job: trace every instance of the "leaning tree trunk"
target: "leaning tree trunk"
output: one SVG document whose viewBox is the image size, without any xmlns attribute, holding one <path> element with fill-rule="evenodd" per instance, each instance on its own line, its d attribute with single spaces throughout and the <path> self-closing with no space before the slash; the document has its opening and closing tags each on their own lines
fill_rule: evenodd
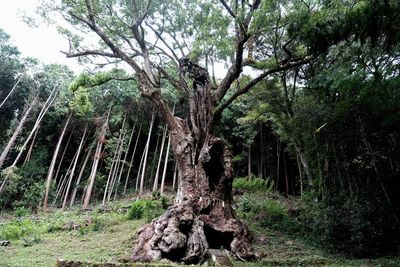
<svg viewBox="0 0 400 267">
<path fill-rule="evenodd" d="M 240 258 L 250 259 L 256 256 L 250 244 L 251 237 L 247 226 L 235 217 L 232 207 L 232 183 L 233 179 L 232 156 L 229 146 L 216 136 L 212 128 L 213 112 L 215 105 L 212 99 L 210 82 L 205 70 L 189 61 L 190 67 L 186 71 L 194 81 L 192 88 L 186 87 L 189 100 L 190 114 L 186 120 L 174 117 L 174 123 L 169 123 L 171 143 L 171 148 L 175 156 L 178 172 L 178 190 L 175 204 L 171 207 L 161 216 L 139 230 L 139 238 L 132 257 L 133 261 L 151 261 L 163 258 L 190 263 L 198 263 L 203 261 L 209 248 L 219 249 L 223 247 L 230 250 Z"/>
<path fill-rule="evenodd" d="M 36 100 L 35 98 L 29 105 L 27 109 L 21 119 L 12 136 L 8 142 L 0 156 L 0 169 L 6 159 L 8 154 L 12 148 L 22 130 L 24 125 L 27 120 L 30 113 L 35 104 Z"/>
</svg>

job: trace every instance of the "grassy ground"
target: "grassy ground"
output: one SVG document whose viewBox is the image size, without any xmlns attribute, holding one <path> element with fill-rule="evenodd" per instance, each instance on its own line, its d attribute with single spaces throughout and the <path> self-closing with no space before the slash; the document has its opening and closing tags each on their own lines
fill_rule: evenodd
<svg viewBox="0 0 400 267">
<path fill-rule="evenodd" d="M 117 207 L 126 206 L 129 201 L 115 203 L 111 211 L 104 213 L 97 211 L 86 212 L 72 211 L 65 212 L 57 211 L 49 213 L 41 213 L 33 217 L 16 218 L 9 214 L 0 214 L 0 235 L 12 237 L 10 247 L 0 247 L 0 267 L 7 267 L 54 266 L 57 259 L 79 261 L 120 263 L 128 261 L 136 236 L 136 232 L 141 225 L 146 224 L 145 220 L 128 220 L 126 214 Z M 300 240 L 289 236 L 281 232 L 263 228 L 253 223 L 251 227 L 255 236 L 254 247 L 264 255 L 259 262 L 235 262 L 234 266 L 400 266 L 400 259 L 396 257 L 365 260 L 361 259 L 349 259 L 339 255 L 331 255 Z"/>
<path fill-rule="evenodd" d="M 70 212 L 62 214 L 57 212 L 43 216 L 39 215 L 39 220 L 35 221 L 30 234 L 25 235 L 17 240 L 11 240 L 11 245 L 7 247 L 0 247 L 0 266 L 15 267 L 19 266 L 23 267 L 32 266 L 54 266 L 57 259 L 62 259 L 78 261 L 103 262 L 120 262 L 126 260 L 130 255 L 136 236 L 136 232 L 139 227 L 145 223 L 144 220 L 127 220 L 125 215 L 114 212 L 99 214 L 95 212 L 91 212 L 78 215 Z M 89 220 L 93 221 L 87 227 L 86 224 Z M 75 223 L 75 229 L 68 228 Z M 80 228 L 76 227 L 79 223 Z"/>
</svg>

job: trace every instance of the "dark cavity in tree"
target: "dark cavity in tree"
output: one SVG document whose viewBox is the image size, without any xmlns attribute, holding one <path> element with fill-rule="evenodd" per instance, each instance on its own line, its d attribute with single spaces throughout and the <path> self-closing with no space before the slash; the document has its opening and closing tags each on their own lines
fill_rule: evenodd
<svg viewBox="0 0 400 267">
<path fill-rule="evenodd" d="M 233 236 L 232 232 L 227 232 L 217 231 L 212 228 L 205 225 L 204 228 L 204 232 L 210 249 L 218 249 L 225 248 L 223 249 L 231 250 L 231 243 L 233 240 Z"/>
<path fill-rule="evenodd" d="M 215 188 L 219 183 L 220 178 L 223 176 L 225 168 L 224 169 L 223 156 L 223 148 L 221 144 L 215 144 L 210 148 L 209 153 L 210 159 L 209 161 L 204 163 L 203 166 L 206 174 L 209 178 L 209 186 L 211 191 L 214 191 Z"/>
</svg>

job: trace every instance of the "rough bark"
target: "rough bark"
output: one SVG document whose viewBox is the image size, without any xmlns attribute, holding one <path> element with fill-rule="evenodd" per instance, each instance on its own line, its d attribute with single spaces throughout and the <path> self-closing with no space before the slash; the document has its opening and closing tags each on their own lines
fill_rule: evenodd
<svg viewBox="0 0 400 267">
<path fill-rule="evenodd" d="M 174 169 L 173 180 L 172 189 L 175 190 L 176 184 L 177 170 L 177 165 L 176 163 Z"/>
<path fill-rule="evenodd" d="M 210 93 L 211 88 L 208 74 L 205 69 L 192 63 L 185 58 L 181 62 L 181 70 L 189 74 L 189 78 L 193 79 L 193 85 L 188 91 L 190 112 L 187 119 L 174 118 L 176 123 L 168 123 L 170 134 L 171 148 L 174 153 L 178 172 L 178 190 L 175 205 L 169 208 L 165 214 L 139 230 L 139 240 L 133 252 L 132 261 L 151 261 L 163 258 L 190 263 L 198 263 L 204 260 L 209 248 L 227 248 L 240 258 L 249 259 L 257 257 L 250 244 L 251 236 L 247 226 L 235 217 L 232 207 L 232 191 L 233 173 L 231 152 L 229 146 L 216 136 L 210 126 L 215 106 Z"/>
</svg>

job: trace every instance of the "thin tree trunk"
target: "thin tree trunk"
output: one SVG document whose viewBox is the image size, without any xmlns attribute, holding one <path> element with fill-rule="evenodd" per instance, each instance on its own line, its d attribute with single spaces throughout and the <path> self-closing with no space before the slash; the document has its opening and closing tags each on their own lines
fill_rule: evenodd
<svg viewBox="0 0 400 267">
<path fill-rule="evenodd" d="M 61 199 L 64 199 L 66 188 L 68 180 L 68 176 L 75 160 L 77 156 L 78 152 L 77 150 L 74 155 L 72 160 L 69 165 L 66 172 L 60 177 L 64 177 L 64 179 L 61 178 L 60 180 L 63 180 L 63 183 L 62 188 L 57 187 L 57 193 L 56 198 L 55 196 L 53 203 L 53 205 L 54 207 L 58 198 L 58 196 L 61 192 Z"/>
<path fill-rule="evenodd" d="M 53 176 L 54 169 L 59 150 L 67 128 L 71 119 L 72 115 L 72 113 L 70 113 L 68 117 L 58 141 L 56 148 L 53 155 L 52 161 L 51 161 L 48 173 L 46 184 L 46 188 L 44 200 L 43 204 L 44 210 L 48 210 L 48 199 L 52 180 Z"/>
<path fill-rule="evenodd" d="M 62 209 L 65 209 L 70 188 L 75 171 L 79 158 L 83 145 L 86 139 L 86 134 L 88 126 L 86 123 L 86 125 L 77 151 L 77 155 L 75 158 L 70 174 L 67 188 L 63 202 Z"/>
<path fill-rule="evenodd" d="M 21 80 L 24 75 L 24 74 L 25 73 L 21 74 L 19 78 L 12 88 L 8 94 L 4 99 L 0 105 L 0 109 L 2 108 L 4 104 L 12 94 L 16 88 L 18 84 L 19 84 Z"/>
<path fill-rule="evenodd" d="M 12 166 L 16 166 L 26 147 L 35 132 L 39 126 L 44 116 L 55 100 L 57 96 L 57 87 L 54 87 L 54 88 L 47 99 L 40 112 L 32 129 L 28 137 L 25 141 L 13 163 Z"/>
<path fill-rule="evenodd" d="M 276 151 L 277 155 L 277 169 L 276 176 L 277 174 L 276 181 L 276 189 L 279 190 L 279 186 L 280 170 L 280 159 L 281 147 L 281 143 L 278 137 L 277 140 L 277 153 Z"/>
<path fill-rule="evenodd" d="M 297 152 L 296 150 L 296 160 L 299 173 L 300 187 L 300 196 L 302 196 L 303 192 L 303 177 L 302 172 L 301 165 L 298 153 Z"/>
<path fill-rule="evenodd" d="M 118 180 L 114 196 L 114 199 L 118 198 L 117 197 L 118 190 L 120 182 L 121 179 L 128 154 L 131 143 L 133 136 L 136 125 L 136 120 L 133 127 L 134 128 L 132 128 L 128 143 L 121 166 L 118 177 Z M 124 191 L 125 193 L 125 189 L 124 187 Z"/>
<path fill-rule="evenodd" d="M 295 143 L 295 148 L 298 155 L 301 163 L 305 172 L 306 176 L 308 179 L 309 186 L 313 187 L 313 180 L 309 166 L 309 165 L 305 157 L 298 146 Z"/>
<path fill-rule="evenodd" d="M 283 155 L 284 167 L 285 179 L 285 183 L 286 195 L 289 195 L 289 182 L 288 178 L 287 169 L 286 159 L 285 155 Z"/>
<path fill-rule="evenodd" d="M 69 182 L 69 175 L 74 162 L 75 162 L 75 160 L 78 155 L 78 151 L 76 151 L 72 160 L 70 163 L 64 176 L 65 178 L 65 185 L 63 186 L 62 193 L 60 197 L 61 200 L 64 200 L 65 196 L 66 198 L 67 189 Z"/>
<path fill-rule="evenodd" d="M 14 145 L 14 144 L 22 130 L 24 125 L 27 120 L 30 113 L 36 102 L 36 99 L 33 99 L 32 103 L 30 103 L 24 114 L 19 123 L 13 134 L 9 140 L 2 153 L 0 156 L 0 169 L 6 159 L 8 154 Z"/>
<path fill-rule="evenodd" d="M 125 195 L 126 193 L 129 177 L 133 164 L 133 162 L 137 147 L 140 136 L 142 126 L 142 122 L 141 122 L 138 133 L 135 144 L 133 152 L 131 158 L 129 162 L 129 166 L 127 174 L 125 181 L 124 190 L 123 194 Z"/>
<path fill-rule="evenodd" d="M 65 175 L 61 175 L 60 181 L 58 187 L 57 185 L 56 194 L 53 200 L 52 205 L 54 207 L 55 207 L 58 197 L 61 193 L 62 192 L 66 181 L 66 177 L 68 176 Z"/>
<path fill-rule="evenodd" d="M 70 207 L 71 209 L 74 203 L 77 192 L 82 176 L 88 161 L 89 160 L 92 149 L 93 148 L 89 145 L 90 147 L 85 158 L 83 163 L 79 174 L 76 182 L 75 185 L 71 198 L 70 203 Z"/>
<path fill-rule="evenodd" d="M 92 167 L 92 170 L 88 180 L 88 184 L 82 209 L 87 209 L 89 205 L 92 192 L 97 171 L 97 169 L 99 162 L 101 154 L 102 147 L 105 140 L 106 132 L 108 125 L 108 121 L 110 113 L 110 109 L 107 113 L 106 118 L 103 124 L 99 137 L 95 153 L 94 160 Z"/>
<path fill-rule="evenodd" d="M 109 189 L 108 201 L 110 201 L 111 196 L 113 192 L 115 184 L 117 183 L 118 185 L 118 180 L 117 182 L 119 168 L 121 161 L 121 159 L 125 137 L 124 127 L 125 128 L 126 115 L 125 115 L 122 126 L 119 139 L 117 151 L 118 151 L 117 161 L 114 169 L 112 182 L 110 190 Z"/>
<path fill-rule="evenodd" d="M 31 144 L 29 148 L 23 164 L 23 165 L 30 160 L 32 154 L 33 148 L 37 137 L 38 131 L 39 133 L 39 128 L 36 129 L 38 130 L 36 130 L 32 140 Z"/>
<path fill-rule="evenodd" d="M 265 169 L 264 164 L 265 166 L 264 148 L 264 131 L 262 123 L 260 123 L 261 132 L 260 136 L 261 140 L 260 145 L 261 143 L 261 151 L 260 160 L 261 174 L 261 178 L 264 179 L 265 179 Z"/>
<path fill-rule="evenodd" d="M 162 137 L 162 141 L 161 145 L 159 158 L 157 166 L 156 173 L 154 179 L 153 190 L 152 190 L 153 192 L 157 190 L 158 189 L 159 173 L 161 163 L 162 159 L 162 157 L 164 149 L 165 142 L 167 131 L 167 127 L 165 124 L 164 129 L 164 131 Z"/>
<path fill-rule="evenodd" d="M 59 161 L 59 163 L 56 171 L 54 177 L 55 180 L 57 181 L 57 180 L 59 173 L 60 170 L 64 160 L 65 155 L 70 143 L 70 141 L 73 135 L 73 133 L 71 133 L 64 148 L 63 152 Z"/>
<path fill-rule="evenodd" d="M 163 137 L 156 133 L 157 137 L 156 145 L 155 146 L 155 150 L 153 154 L 152 160 L 151 161 L 150 174 L 149 176 L 151 180 L 151 177 L 154 177 L 154 171 L 156 167 L 156 162 L 159 162 L 156 159 L 158 152 L 160 140 Z M 153 181 L 153 186 L 154 184 L 154 179 Z"/>
<path fill-rule="evenodd" d="M 123 134 L 121 134 L 119 138 L 117 149 L 117 157 L 115 162 L 114 167 L 110 181 L 111 183 L 111 185 L 108 191 L 107 201 L 109 202 L 110 201 L 113 190 L 116 180 L 117 173 L 119 168 L 119 164 L 121 156 L 122 150 L 122 146 Z"/>
<path fill-rule="evenodd" d="M 252 176 L 251 161 L 251 145 L 249 145 L 248 152 L 248 178 L 249 180 Z"/>
<path fill-rule="evenodd" d="M 136 180 L 135 191 L 138 192 L 139 188 L 139 184 L 141 173 L 143 163 L 145 154 L 145 149 L 147 148 L 145 148 L 142 154 L 142 155 L 139 166 L 137 175 Z"/>
<path fill-rule="evenodd" d="M 59 195 L 62 191 L 63 193 L 65 188 L 65 184 L 68 180 L 67 178 L 70 170 L 72 166 L 73 162 L 74 162 L 77 155 L 77 151 L 74 155 L 74 156 L 67 169 L 66 173 L 62 175 L 61 176 L 60 182 L 58 184 L 56 192 L 58 192 L 57 193 L 53 201 L 53 202 L 52 206 L 54 207 L 58 198 Z M 61 199 L 63 199 L 63 195 L 65 194 L 61 194 Z M 56 178 L 55 181 L 57 181 Z M 62 189 L 61 187 L 62 185 Z"/>
<path fill-rule="evenodd" d="M 169 136 L 168 140 L 167 149 L 165 157 L 164 166 L 163 171 L 161 184 L 160 189 L 160 193 L 163 194 L 165 185 L 166 174 L 167 170 L 168 160 L 170 148 L 171 136 Z"/>
<path fill-rule="evenodd" d="M 145 171 L 146 171 L 147 158 L 150 144 L 150 140 L 154 123 L 155 117 L 155 111 L 153 108 L 151 123 L 150 122 L 150 127 L 148 135 L 148 137 L 145 149 L 145 153 L 143 161 L 142 174 L 141 172 L 140 187 L 139 194 L 141 195 L 143 194 L 144 186 Z"/>
<path fill-rule="evenodd" d="M 120 131 L 119 134 L 117 142 L 117 146 L 115 150 L 110 169 L 107 179 L 107 181 L 103 197 L 102 205 L 104 206 L 106 202 L 106 198 L 108 202 L 109 200 L 113 190 L 113 186 L 114 182 L 113 182 L 115 175 L 116 171 L 118 168 L 118 163 L 120 154 L 122 131 Z M 123 126 L 125 122 L 125 118 L 124 117 L 124 121 Z"/>
<path fill-rule="evenodd" d="M 114 152 L 114 156 L 113 156 L 109 172 L 107 179 L 105 190 L 103 195 L 103 199 L 102 203 L 103 207 L 105 205 L 108 192 L 108 189 L 111 181 L 112 175 L 116 162 L 117 154 L 118 154 L 118 150 L 116 149 Z"/>
</svg>

